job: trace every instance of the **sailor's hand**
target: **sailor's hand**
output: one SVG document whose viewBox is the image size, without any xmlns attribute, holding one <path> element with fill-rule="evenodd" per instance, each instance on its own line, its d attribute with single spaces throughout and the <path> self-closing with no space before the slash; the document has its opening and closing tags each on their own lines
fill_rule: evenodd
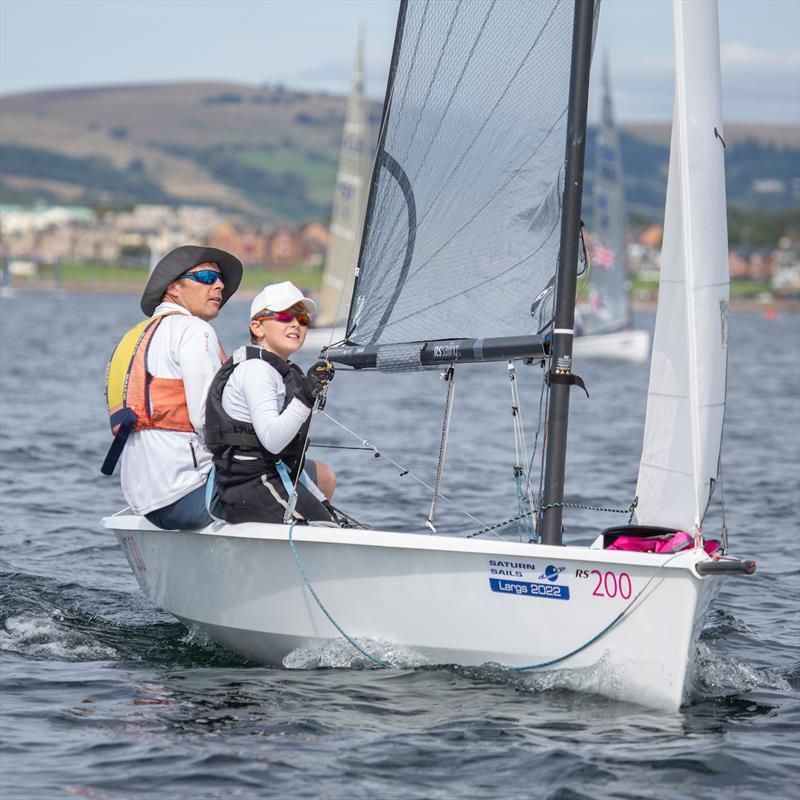
<svg viewBox="0 0 800 800">
<path fill-rule="evenodd" d="M 322 360 L 317 362 L 307 371 L 303 386 L 299 396 L 302 402 L 312 409 L 317 398 L 327 387 L 329 382 L 333 379 L 335 371 L 333 364 L 331 362 Z"/>
</svg>

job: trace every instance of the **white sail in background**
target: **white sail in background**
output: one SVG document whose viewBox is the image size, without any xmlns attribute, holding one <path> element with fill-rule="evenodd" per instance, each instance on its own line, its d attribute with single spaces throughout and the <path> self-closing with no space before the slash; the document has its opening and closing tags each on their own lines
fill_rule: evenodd
<svg viewBox="0 0 800 800">
<path fill-rule="evenodd" d="M 367 110 L 364 94 L 363 37 L 360 33 L 358 43 L 351 92 L 348 103 L 339 163 L 330 230 L 331 238 L 327 253 L 319 300 L 320 310 L 316 322 L 319 327 L 343 325 L 347 320 L 354 279 L 354 273 L 360 246 L 364 210 L 368 193 L 371 164 Z"/>
<path fill-rule="evenodd" d="M 588 300 L 580 306 L 583 335 L 603 334 L 629 327 L 631 320 L 627 289 L 626 224 L 623 169 L 619 136 L 614 120 L 608 52 L 604 57 L 602 115 L 596 143 L 596 177 L 594 183 L 594 228 L 592 232 L 592 253 Z"/>
<path fill-rule="evenodd" d="M 723 131 L 722 122 L 717 4 L 715 0 L 674 0 L 676 88 L 662 254 L 660 290 L 652 359 L 644 442 L 637 489 L 639 522 L 688 529 L 701 525 L 717 477 L 726 393 L 727 349 L 727 317 L 729 289 Z"/>
</svg>

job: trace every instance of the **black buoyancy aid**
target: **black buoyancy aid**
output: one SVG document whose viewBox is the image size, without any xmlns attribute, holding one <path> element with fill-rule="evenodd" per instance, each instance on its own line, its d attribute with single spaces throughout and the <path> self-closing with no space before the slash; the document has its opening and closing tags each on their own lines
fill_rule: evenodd
<svg viewBox="0 0 800 800">
<path fill-rule="evenodd" d="M 260 359 L 272 366 L 282 377 L 285 388 L 283 411 L 302 388 L 305 376 L 299 367 L 262 348 L 249 346 L 238 350 L 223 365 L 212 380 L 206 404 L 205 444 L 214 457 L 217 479 L 223 485 L 231 481 L 235 483 L 264 473 L 277 474 L 276 462 L 280 460 L 287 466 L 294 481 L 302 467 L 307 435 L 311 420 L 310 415 L 291 442 L 278 454 L 273 454 L 263 447 L 252 424 L 234 419 L 224 411 L 222 404 L 223 392 L 232 373 L 238 364 L 250 359 Z M 236 455 L 246 457 L 237 459 Z"/>
</svg>

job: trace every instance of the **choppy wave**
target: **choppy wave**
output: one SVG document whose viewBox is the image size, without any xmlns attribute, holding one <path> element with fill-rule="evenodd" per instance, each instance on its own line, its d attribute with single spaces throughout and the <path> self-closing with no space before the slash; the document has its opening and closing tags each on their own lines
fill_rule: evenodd
<svg viewBox="0 0 800 800">
<path fill-rule="evenodd" d="M 710 648 L 701 642 L 697 649 L 695 678 L 696 684 L 695 691 L 698 698 L 740 695 L 758 688 L 782 691 L 790 691 L 792 687 L 788 677 L 790 673 L 785 674 L 777 669 L 759 669 L 742 662 L 731 656 L 713 652 Z"/>
<path fill-rule="evenodd" d="M 616 684 L 623 685 L 624 676 L 621 666 L 605 655 L 593 666 L 577 669 L 557 669 L 532 672 L 511 670 L 499 665 L 488 664 L 480 666 L 430 665 L 425 657 L 411 650 L 380 639 L 357 638 L 356 642 L 371 658 L 367 657 L 343 639 L 334 639 L 317 648 L 297 648 L 284 658 L 283 667 L 295 670 L 313 670 L 323 668 L 358 670 L 381 668 L 385 663 L 397 669 L 447 670 L 474 681 L 510 686 L 520 691 L 536 693 L 566 691 L 606 695 Z M 713 698 L 733 697 L 758 689 L 790 691 L 794 681 L 800 679 L 800 663 L 786 674 L 776 669 L 758 669 L 731 656 L 717 653 L 704 643 L 699 643 L 694 662 L 694 684 L 691 688 L 688 703 Z M 712 627 L 711 640 L 724 637 L 723 628 L 737 632 L 742 629 L 733 615 L 721 615 L 725 618 Z"/>
<path fill-rule="evenodd" d="M 379 670 L 342 640 L 290 654 L 284 669 L 257 668 L 148 605 L 115 542 L 98 527 L 97 519 L 124 505 L 117 480 L 102 480 L 96 471 L 109 441 L 102 399 L 103 370 L 121 320 L 136 319 L 134 297 L 59 297 L 44 293 L 19 297 L 3 307 L 2 420 L 0 643 L 4 753 L 3 796 L 117 798 L 308 797 L 403 800 L 495 797 L 596 798 L 789 797 L 796 796 L 800 685 L 796 535 L 798 526 L 797 315 L 767 324 L 757 314 L 733 319 L 725 471 L 732 548 L 759 561 L 753 578 L 726 580 L 700 640 L 692 702 L 669 715 L 584 692 L 616 678 L 612 663 L 585 670 L 526 674 L 490 667 L 436 667 L 384 641 L 358 640 L 367 652 L 401 669 Z M 591 402 L 575 402 L 570 422 L 569 487 L 599 505 L 624 505 L 636 481 L 648 368 L 586 362 L 580 372 L 592 388 Z M 488 393 L 508 382 L 504 364 L 462 370 L 449 442 L 446 490 L 457 506 L 441 505 L 441 530 L 464 529 L 459 507 L 481 518 L 517 504 L 512 472 L 513 420 L 487 402 Z M 436 375 L 375 377 L 364 405 L 365 379 L 342 372 L 329 399 L 334 414 L 421 475 L 434 473 L 441 426 L 441 383 Z M 368 454 L 328 451 L 341 478 L 336 497 L 343 507 L 378 527 L 407 525 L 411 514 L 423 524 L 431 497 Z M 42 402 L 42 376 L 60 376 L 77 355 L 81 368 L 69 376 L 71 402 Z M 225 345 L 237 343 L 247 311 L 232 301 L 218 327 Z M 613 521 L 575 512 L 567 521 L 573 542 Z M 518 380 L 535 419 L 540 371 L 519 369 Z M 53 327 L 67 325 L 43 347 L 39 332 Z M 763 341 L 770 341 L 770 359 L 762 359 Z"/>
<path fill-rule="evenodd" d="M 60 582 L 49 578 L 18 573 L 1 573 L 0 578 L 0 650 L 37 660 L 137 662 L 157 666 L 237 666 L 249 664 L 246 660 L 220 647 L 195 631 L 189 631 L 172 617 L 151 609 L 139 592 L 129 593 Z"/>
<path fill-rule="evenodd" d="M 118 656 L 117 651 L 95 640 L 88 634 L 71 626 L 60 611 L 54 610 L 50 617 L 32 614 L 23 614 L 6 618 L 0 633 L 0 649 L 24 655 L 30 658 L 44 659 L 88 661 L 93 660 L 109 660 Z"/>
</svg>

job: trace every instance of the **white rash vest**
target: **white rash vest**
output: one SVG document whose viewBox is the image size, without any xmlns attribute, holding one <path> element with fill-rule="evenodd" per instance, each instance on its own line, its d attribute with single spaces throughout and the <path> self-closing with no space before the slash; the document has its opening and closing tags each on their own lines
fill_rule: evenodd
<svg viewBox="0 0 800 800">
<path fill-rule="evenodd" d="M 205 447 L 203 438 L 206 398 L 211 381 L 221 365 L 219 339 L 210 324 L 195 316 L 182 306 L 169 302 L 163 302 L 154 310 L 154 315 L 175 311 L 161 322 L 150 343 L 146 366 L 150 373 L 158 377 L 183 379 L 189 417 L 195 432 L 143 430 L 131 434 L 122 453 L 121 468 L 121 487 L 127 502 L 135 513 L 143 515 L 171 504 L 203 484 L 211 468 L 211 455 Z"/>
</svg>

